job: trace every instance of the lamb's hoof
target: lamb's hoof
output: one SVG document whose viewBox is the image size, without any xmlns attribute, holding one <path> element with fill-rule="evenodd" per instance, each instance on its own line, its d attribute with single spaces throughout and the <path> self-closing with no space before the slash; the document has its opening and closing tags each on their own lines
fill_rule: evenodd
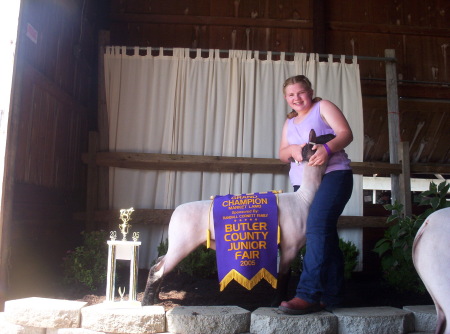
<svg viewBox="0 0 450 334">
<path fill-rule="evenodd" d="M 279 296 L 275 296 L 272 300 L 271 303 L 271 307 L 278 307 L 284 299 L 285 298 L 283 298 Z"/>
<path fill-rule="evenodd" d="M 143 299 L 141 303 L 142 306 L 146 306 L 153 305 L 157 304 L 161 302 L 160 298 L 155 296 L 152 294 L 148 295 L 144 295 Z"/>
<path fill-rule="evenodd" d="M 143 305 L 141 306 L 146 306 L 153 305 L 154 303 L 154 298 L 149 296 L 144 296 L 144 297 L 141 304 Z"/>
</svg>

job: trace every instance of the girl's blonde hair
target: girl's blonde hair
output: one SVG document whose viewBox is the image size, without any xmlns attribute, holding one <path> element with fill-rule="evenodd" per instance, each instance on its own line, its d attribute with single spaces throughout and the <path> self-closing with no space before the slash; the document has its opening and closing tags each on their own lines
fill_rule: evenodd
<svg viewBox="0 0 450 334">
<path fill-rule="evenodd" d="M 298 76 L 293 76 L 286 79 L 283 85 L 283 93 L 285 96 L 285 91 L 287 86 L 299 83 L 305 86 L 308 90 L 313 91 L 311 82 L 310 81 L 306 76 L 302 75 L 296 75 Z M 291 119 L 295 117 L 299 114 L 294 110 L 291 111 L 291 112 L 287 114 L 287 118 Z M 315 97 L 311 102 L 315 103 L 322 100 L 323 99 L 319 97 Z"/>
</svg>

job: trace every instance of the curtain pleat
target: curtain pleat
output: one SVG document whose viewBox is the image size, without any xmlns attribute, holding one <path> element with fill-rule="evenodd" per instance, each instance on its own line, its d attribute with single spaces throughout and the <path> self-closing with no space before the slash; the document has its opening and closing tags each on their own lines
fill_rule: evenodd
<svg viewBox="0 0 450 334">
<path fill-rule="evenodd" d="M 283 125 L 289 110 L 282 93 L 282 84 L 287 77 L 304 73 L 312 82 L 317 96 L 331 100 L 344 112 L 353 130 L 355 140 L 346 150 L 353 161 L 362 161 L 363 149 L 362 102 L 358 64 L 355 57 L 354 62 L 346 63 L 344 58 L 334 63 L 332 57 L 326 61 L 319 61 L 318 55 L 296 53 L 293 60 L 287 61 L 283 52 L 278 60 L 272 60 L 270 51 L 265 60 L 260 60 L 258 52 L 230 50 L 227 58 L 219 57 L 219 50 L 209 50 L 209 55 L 205 59 L 198 50 L 196 56 L 191 59 L 188 49 L 174 48 L 171 56 L 164 55 L 162 49 L 154 56 L 149 47 L 145 55 L 140 55 L 138 47 L 128 55 L 124 47 L 111 46 L 107 48 L 105 55 L 105 79 L 109 125 L 110 151 L 117 151 L 241 157 L 278 158 L 278 149 Z M 182 203 L 199 200 L 209 199 L 212 195 L 236 194 L 272 190 L 292 191 L 287 175 L 234 173 L 155 171 L 144 171 L 110 168 L 110 209 L 133 208 L 171 209 Z M 157 245 L 166 238 L 166 229 L 159 226 L 136 226 L 132 230 L 140 232 L 141 245 L 139 266 L 148 268 L 157 255 Z M 352 198 L 346 208 L 345 215 L 362 215 L 362 183 L 360 176 L 355 176 L 355 185 Z M 362 230 L 348 230 L 339 232 L 346 239 L 352 240 L 362 250 Z"/>
</svg>

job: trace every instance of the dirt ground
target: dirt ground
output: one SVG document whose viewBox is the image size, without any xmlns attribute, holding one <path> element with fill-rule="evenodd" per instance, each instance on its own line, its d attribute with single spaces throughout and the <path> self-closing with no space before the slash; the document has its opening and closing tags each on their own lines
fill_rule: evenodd
<svg viewBox="0 0 450 334">
<path fill-rule="evenodd" d="M 186 274 L 172 272 L 164 279 L 160 295 L 161 302 L 157 305 L 163 306 L 166 311 L 176 306 L 234 305 L 252 311 L 260 307 L 269 307 L 273 298 L 274 290 L 266 281 L 262 281 L 249 291 L 233 281 L 220 293 L 217 278 L 201 279 L 196 279 Z M 410 293 L 400 293 L 385 285 L 381 278 L 369 278 L 355 273 L 353 277 L 346 282 L 345 299 L 342 306 L 347 307 L 388 306 L 401 308 L 405 306 L 416 305 L 430 305 L 434 303 L 428 294 L 422 295 Z M 137 300 L 142 300 L 146 279 L 148 271 L 143 270 L 139 272 Z M 88 294 L 78 299 L 94 304 L 104 301 L 105 296 L 100 294 Z M 290 297 L 294 295 L 299 276 L 293 276 L 290 281 L 289 288 Z"/>
</svg>

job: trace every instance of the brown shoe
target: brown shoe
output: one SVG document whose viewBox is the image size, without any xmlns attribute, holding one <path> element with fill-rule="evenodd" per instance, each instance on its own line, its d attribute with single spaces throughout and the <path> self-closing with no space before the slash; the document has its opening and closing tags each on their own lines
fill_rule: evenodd
<svg viewBox="0 0 450 334">
<path fill-rule="evenodd" d="M 283 301 L 280 305 L 278 309 L 284 313 L 294 315 L 301 315 L 320 311 L 322 308 L 320 304 L 318 303 L 310 303 L 300 298 L 296 297 L 295 297 L 289 301 Z"/>
</svg>

